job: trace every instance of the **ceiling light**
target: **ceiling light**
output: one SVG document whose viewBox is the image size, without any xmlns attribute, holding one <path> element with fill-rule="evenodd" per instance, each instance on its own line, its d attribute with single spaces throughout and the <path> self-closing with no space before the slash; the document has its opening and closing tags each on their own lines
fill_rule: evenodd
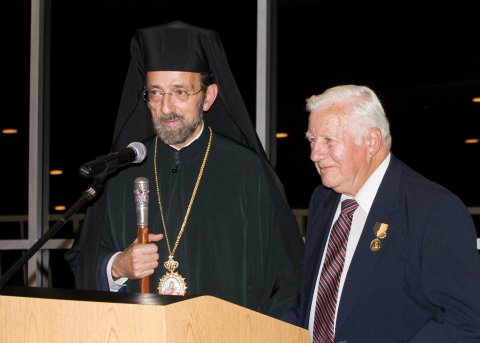
<svg viewBox="0 0 480 343">
<path fill-rule="evenodd" d="M 56 169 L 58 170 L 50 170 L 50 175 L 61 175 L 63 174 L 63 170 Z"/>
<path fill-rule="evenodd" d="M 276 138 L 282 139 L 280 138 L 286 138 L 288 137 L 288 133 L 284 132 L 280 132 L 276 133 Z"/>
<path fill-rule="evenodd" d="M 465 139 L 464 143 L 467 144 L 475 144 L 480 142 L 480 140 L 477 138 L 468 138 L 470 139 Z"/>
<path fill-rule="evenodd" d="M 57 211 L 64 211 L 66 208 L 66 206 L 62 205 L 56 205 L 58 206 L 54 206 L 54 210 Z"/>
<path fill-rule="evenodd" d="M 2 129 L 2 133 L 5 134 L 14 134 L 18 133 L 18 130 L 13 128 L 9 128 L 5 129 Z"/>
</svg>

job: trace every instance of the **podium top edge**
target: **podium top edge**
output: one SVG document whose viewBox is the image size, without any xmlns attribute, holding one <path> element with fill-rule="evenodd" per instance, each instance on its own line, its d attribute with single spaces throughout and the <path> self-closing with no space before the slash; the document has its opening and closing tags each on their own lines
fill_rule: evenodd
<svg viewBox="0 0 480 343">
<path fill-rule="evenodd" d="M 0 290 L 0 296 L 15 296 L 53 299 L 100 302 L 124 303 L 131 304 L 156 305 L 167 305 L 181 301 L 198 297 L 194 295 L 184 296 L 149 294 L 137 293 L 115 292 L 87 290 L 68 289 L 58 288 L 26 287 L 22 286 L 6 286 Z"/>
</svg>

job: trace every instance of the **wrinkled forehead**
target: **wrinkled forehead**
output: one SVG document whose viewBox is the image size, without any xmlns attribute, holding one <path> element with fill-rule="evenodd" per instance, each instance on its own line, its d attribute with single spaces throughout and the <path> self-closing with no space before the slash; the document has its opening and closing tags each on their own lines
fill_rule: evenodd
<svg viewBox="0 0 480 343">
<path fill-rule="evenodd" d="M 200 85 L 201 77 L 199 73 L 192 72 L 176 71 L 150 71 L 146 73 L 146 81 L 147 85 L 152 86 L 156 86 L 160 87 L 167 86 L 173 87 L 171 86 L 189 86 Z"/>
<path fill-rule="evenodd" d="M 337 138 L 344 137 L 347 133 L 347 135 L 352 132 L 351 127 L 351 123 L 349 123 L 349 115 L 345 107 L 341 104 L 332 103 L 328 105 L 319 107 L 312 111 L 310 113 L 308 120 L 308 127 L 307 132 L 310 137 L 322 137 Z"/>
</svg>

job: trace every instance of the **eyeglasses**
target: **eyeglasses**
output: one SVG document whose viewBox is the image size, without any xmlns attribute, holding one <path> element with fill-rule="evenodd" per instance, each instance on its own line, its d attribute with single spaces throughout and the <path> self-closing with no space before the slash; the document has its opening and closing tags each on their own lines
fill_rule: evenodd
<svg viewBox="0 0 480 343">
<path fill-rule="evenodd" d="M 153 88 L 151 89 L 145 89 L 142 93 L 144 102 L 156 103 L 160 102 L 167 94 L 171 96 L 172 100 L 176 102 L 184 102 L 188 101 L 190 96 L 196 95 L 202 91 L 200 88 L 197 92 L 192 93 L 188 93 L 185 89 L 175 89 L 169 92 L 165 92 L 159 89 Z"/>
</svg>

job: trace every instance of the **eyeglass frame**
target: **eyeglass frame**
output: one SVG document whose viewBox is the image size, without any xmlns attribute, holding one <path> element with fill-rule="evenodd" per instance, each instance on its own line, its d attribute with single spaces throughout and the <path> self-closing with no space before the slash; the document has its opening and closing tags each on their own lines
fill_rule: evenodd
<svg viewBox="0 0 480 343">
<path fill-rule="evenodd" d="M 142 98 L 145 103 L 149 103 L 148 96 L 148 92 L 150 92 L 155 89 L 156 91 L 157 89 L 160 94 L 159 95 L 163 97 L 167 94 L 171 96 L 175 101 L 184 102 L 185 102 L 189 99 L 181 101 L 175 98 L 174 93 L 176 91 L 180 91 L 185 93 L 189 97 L 197 94 L 204 90 L 204 87 L 199 87 L 201 88 L 197 91 L 193 93 L 189 93 L 183 89 L 179 88 L 180 89 L 175 89 L 168 92 L 162 91 L 156 88 L 153 88 L 149 90 L 144 88 L 141 92 Z"/>
</svg>

